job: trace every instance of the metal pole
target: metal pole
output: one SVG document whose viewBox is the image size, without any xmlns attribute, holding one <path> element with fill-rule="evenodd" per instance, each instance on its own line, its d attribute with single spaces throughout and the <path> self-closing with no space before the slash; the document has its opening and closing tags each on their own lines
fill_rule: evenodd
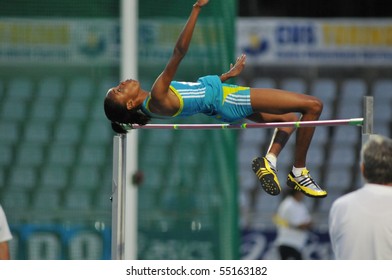
<svg viewBox="0 0 392 280">
<path fill-rule="evenodd" d="M 138 212 L 138 195 L 137 186 L 134 185 L 133 180 L 133 176 L 137 170 L 137 156 L 138 158 L 137 149 L 138 145 L 137 138 L 137 134 L 136 130 L 126 134 L 124 143 L 125 147 L 124 151 L 125 163 L 125 167 L 123 171 L 124 184 L 123 185 L 125 189 L 123 194 L 124 206 L 124 235 L 125 233 L 124 256 L 124 260 L 136 260 L 137 256 L 138 224 L 137 220 Z"/>
<path fill-rule="evenodd" d="M 373 135 L 373 129 L 374 119 L 373 121 L 374 114 L 374 110 L 373 105 L 374 107 L 374 100 L 373 96 L 365 96 L 363 100 L 363 108 L 364 120 L 362 128 L 362 144 L 366 142 L 369 138 L 372 133 Z"/>
<path fill-rule="evenodd" d="M 124 136 L 122 145 L 123 149 L 122 151 L 124 164 L 123 169 L 123 187 L 122 196 L 123 204 L 122 209 L 123 213 L 121 227 L 124 233 L 123 248 L 123 253 L 120 258 L 130 260 L 137 259 L 137 190 L 132 181 L 132 175 L 137 171 L 137 132 L 134 131 Z M 120 12 L 121 14 L 121 72 L 121 79 L 123 80 L 131 78 L 138 79 L 137 70 L 138 60 L 137 62 L 138 5 L 138 0 L 121 0 Z"/>
<path fill-rule="evenodd" d="M 111 258 L 114 260 L 119 260 L 123 259 L 124 251 L 124 242 L 123 217 L 123 199 L 122 201 L 124 187 L 123 184 L 123 170 L 124 166 L 123 149 L 123 144 L 124 140 L 122 136 L 116 135 L 113 139 L 113 169 L 112 190 L 112 194 L 111 198 L 112 202 L 112 239 Z"/>
<path fill-rule="evenodd" d="M 112 260 L 118 260 L 137 259 L 137 189 L 132 183 L 132 176 L 135 172 L 136 168 L 136 163 L 133 158 L 135 155 L 134 138 L 136 133 L 134 132 L 125 135 L 115 135 L 113 141 L 113 170 L 112 193 Z"/>
</svg>

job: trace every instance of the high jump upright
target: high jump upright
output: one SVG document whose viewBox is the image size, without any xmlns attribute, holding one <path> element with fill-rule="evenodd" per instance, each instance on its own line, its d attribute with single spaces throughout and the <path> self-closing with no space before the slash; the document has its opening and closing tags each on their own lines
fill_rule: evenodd
<svg viewBox="0 0 392 280">
<path fill-rule="evenodd" d="M 113 260 L 137 260 L 137 190 L 132 181 L 132 175 L 137 171 L 137 131 L 134 131 L 125 135 L 117 135 L 114 137 L 113 150 L 113 168 L 112 199 L 112 247 L 111 251 Z M 120 0 L 120 7 L 121 48 L 121 80 L 125 80 L 128 77 L 138 77 L 137 68 L 138 63 L 137 58 L 137 44 L 138 14 L 138 0 Z"/>
</svg>

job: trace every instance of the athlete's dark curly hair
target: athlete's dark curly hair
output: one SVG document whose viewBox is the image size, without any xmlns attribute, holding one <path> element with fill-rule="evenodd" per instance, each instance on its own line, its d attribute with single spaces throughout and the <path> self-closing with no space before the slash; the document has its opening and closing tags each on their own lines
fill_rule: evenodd
<svg viewBox="0 0 392 280">
<path fill-rule="evenodd" d="M 129 110 L 123 105 L 117 102 L 111 98 L 107 96 L 104 101 L 104 109 L 106 116 L 112 123 L 112 128 L 116 133 L 125 134 L 128 132 L 120 124 L 133 124 L 144 125 L 148 123 L 152 119 L 141 111 L 141 106 L 135 109 Z"/>
</svg>

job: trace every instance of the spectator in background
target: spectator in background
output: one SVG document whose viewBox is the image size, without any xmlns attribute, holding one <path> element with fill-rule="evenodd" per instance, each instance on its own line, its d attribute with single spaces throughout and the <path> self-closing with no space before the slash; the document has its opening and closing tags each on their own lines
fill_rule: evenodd
<svg viewBox="0 0 392 280">
<path fill-rule="evenodd" d="M 9 246 L 8 242 L 12 239 L 12 237 L 5 214 L 0 204 L 0 260 L 9 260 L 10 258 Z"/>
<path fill-rule="evenodd" d="M 304 194 L 296 190 L 290 189 L 285 198 L 280 204 L 276 214 L 274 217 L 274 221 L 277 226 L 277 236 L 275 243 L 278 247 L 279 253 L 282 260 L 303 260 L 302 251 L 308 239 L 308 235 L 312 220 L 311 216 L 303 200 L 304 198 Z"/>
<path fill-rule="evenodd" d="M 339 198 L 332 205 L 329 215 L 329 232 L 333 251 L 335 255 L 336 259 L 353 260 L 365 259 L 369 260 L 384 259 L 392 260 L 392 139 L 387 138 L 379 135 L 372 135 L 367 142 L 363 145 L 361 153 L 361 169 L 362 175 L 366 182 L 363 187 Z"/>
</svg>

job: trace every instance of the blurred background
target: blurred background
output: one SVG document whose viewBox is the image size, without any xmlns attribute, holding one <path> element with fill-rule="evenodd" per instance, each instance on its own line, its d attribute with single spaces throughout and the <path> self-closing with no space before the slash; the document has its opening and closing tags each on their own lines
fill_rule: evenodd
<svg viewBox="0 0 392 280">
<path fill-rule="evenodd" d="M 119 83 L 121 58 L 120 17 L 121 1 L 108 0 L 80 1 L 36 0 L 0 1 L 0 202 L 5 211 L 12 230 L 11 255 L 12 259 L 110 259 L 111 231 L 112 132 L 103 112 L 103 100 L 108 88 Z M 219 74 L 228 70 L 229 65 L 241 52 L 248 55 L 247 67 L 235 83 L 256 87 L 276 87 L 318 96 L 324 101 L 323 119 L 363 117 L 362 100 L 367 94 L 375 98 L 375 132 L 391 137 L 392 75 L 392 22 L 383 1 L 321 1 L 213 0 L 202 12 L 189 52 L 176 78 L 191 81 L 208 74 Z M 265 154 L 272 132 L 269 128 L 239 131 L 138 131 L 139 169 L 144 178 L 138 186 L 138 258 L 143 259 L 263 259 L 276 258 L 273 242 L 276 232 L 271 218 L 282 198 L 268 196 L 261 189 L 251 169 L 252 158 Z M 357 127 L 318 127 L 308 157 L 308 166 L 313 176 L 330 194 L 324 199 L 305 199 L 315 218 L 315 226 L 307 247 L 306 257 L 310 259 L 333 259 L 329 246 L 327 218 L 329 207 L 336 198 L 361 186 L 362 182 L 358 171 L 361 129 Z M 165 65 L 194 1 L 167 1 L 139 0 L 138 76 L 143 88 L 148 89 Z M 283 187 L 293 160 L 294 137 L 282 153 L 278 163 L 280 180 Z M 176 123 L 203 123 L 213 121 L 201 115 L 190 118 L 175 120 Z"/>
</svg>

